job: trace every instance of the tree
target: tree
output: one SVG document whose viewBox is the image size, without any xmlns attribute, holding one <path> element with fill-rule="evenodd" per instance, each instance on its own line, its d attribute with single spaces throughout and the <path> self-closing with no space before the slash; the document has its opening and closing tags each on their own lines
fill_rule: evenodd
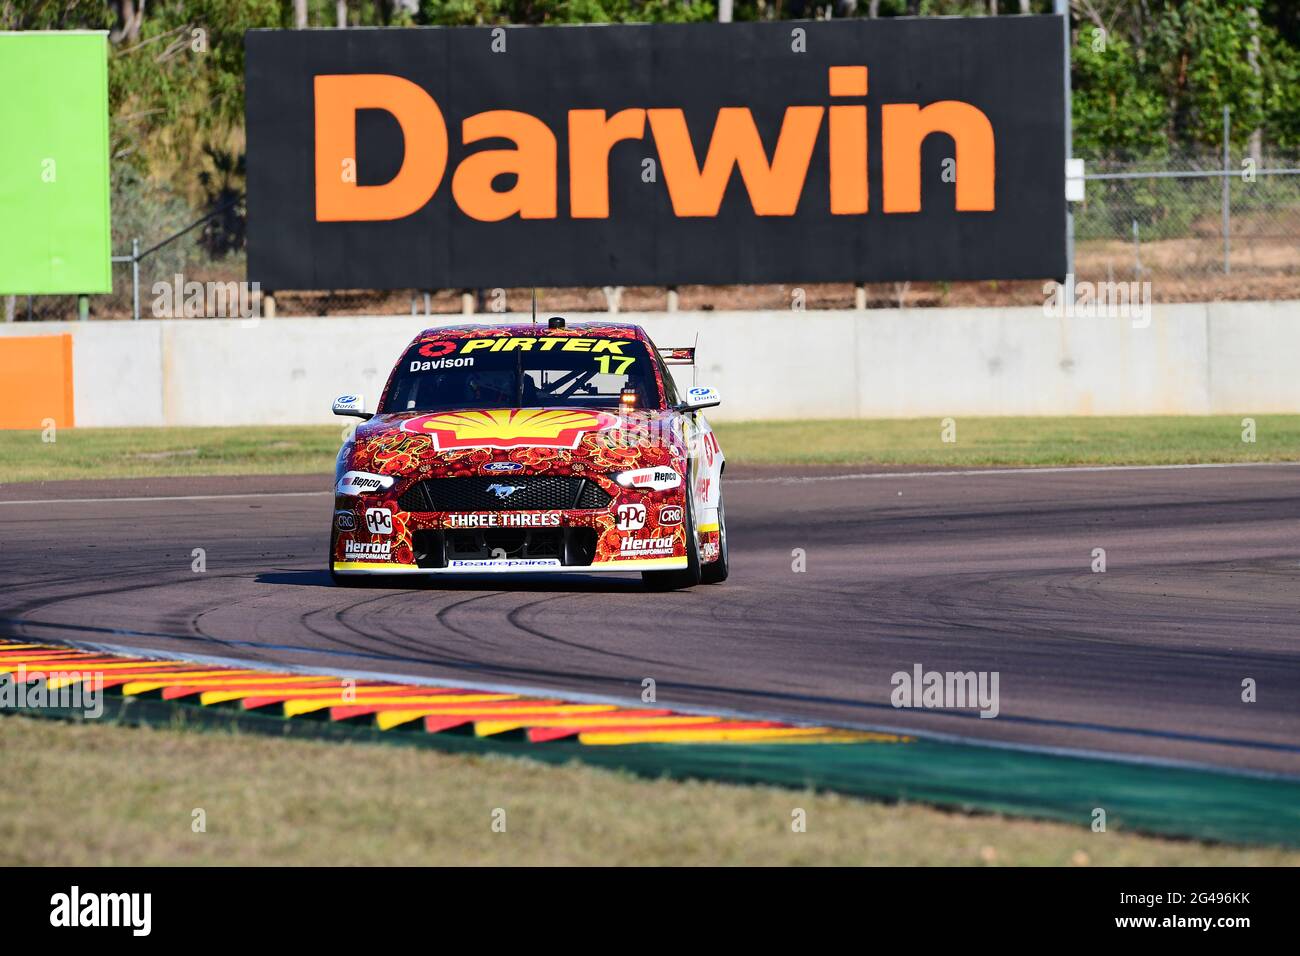
<svg viewBox="0 0 1300 956">
<path fill-rule="evenodd" d="M 1122 37 L 1109 37 L 1097 26 L 1079 29 L 1071 54 L 1074 151 L 1076 155 L 1091 156 L 1110 155 L 1147 156 L 1165 147 L 1168 116 L 1165 99 L 1143 79 L 1144 66 L 1131 46 Z"/>
</svg>

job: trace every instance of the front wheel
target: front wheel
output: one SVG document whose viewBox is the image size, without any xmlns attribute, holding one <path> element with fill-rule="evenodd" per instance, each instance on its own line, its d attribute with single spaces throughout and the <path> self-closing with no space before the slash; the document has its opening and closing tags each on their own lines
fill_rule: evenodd
<svg viewBox="0 0 1300 956">
<path fill-rule="evenodd" d="M 642 571 L 643 582 L 646 587 L 653 590 L 673 590 L 693 587 L 701 582 L 702 569 L 698 539 L 696 534 L 691 495 L 688 489 L 685 495 L 685 533 L 687 549 L 688 564 L 686 568 L 667 571 Z"/>
<path fill-rule="evenodd" d="M 345 576 L 341 575 L 334 570 L 335 535 L 332 528 L 328 539 L 328 548 L 326 562 L 326 567 L 330 576 L 332 583 L 337 586 L 345 586 L 350 583 Z"/>
<path fill-rule="evenodd" d="M 703 565 L 701 573 L 701 581 L 705 584 L 716 584 L 724 582 L 729 574 L 729 555 L 723 498 L 719 495 L 718 518 L 719 552 L 717 559 L 710 563 Z"/>
</svg>

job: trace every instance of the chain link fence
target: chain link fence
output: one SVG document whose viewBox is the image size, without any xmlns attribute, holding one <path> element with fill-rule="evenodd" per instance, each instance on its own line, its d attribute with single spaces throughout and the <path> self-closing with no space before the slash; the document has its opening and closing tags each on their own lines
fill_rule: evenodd
<svg viewBox="0 0 1300 956">
<path fill-rule="evenodd" d="M 1084 201 L 1073 205 L 1076 281 L 1149 281 L 1154 302 L 1300 298 L 1300 156 L 1237 151 L 1178 153 L 1147 161 L 1105 159 L 1086 162 Z M 205 214 L 196 213 L 166 190 L 115 172 L 113 216 L 113 292 L 105 295 L 12 297 L 4 305 L 5 316 L 18 320 L 127 319 L 213 316 L 240 317 L 237 308 L 258 312 L 262 304 L 242 287 L 247 266 L 242 248 L 244 212 L 242 196 L 228 196 Z M 834 284 L 656 288 L 539 290 L 539 310 L 550 312 L 709 310 L 845 309 L 857 307 L 1033 305 L 1043 302 L 1042 281 L 1024 282 Z M 277 316 L 322 316 L 520 312 L 530 308 L 531 289 L 275 291 Z"/>
<path fill-rule="evenodd" d="M 1150 281 L 1155 301 L 1188 301 L 1253 298 L 1274 299 L 1300 298 L 1300 155 L 1253 154 L 1237 150 L 1218 154 L 1183 154 L 1152 162 L 1100 161 L 1087 166 L 1085 201 L 1075 205 L 1075 277 L 1090 281 Z"/>
</svg>

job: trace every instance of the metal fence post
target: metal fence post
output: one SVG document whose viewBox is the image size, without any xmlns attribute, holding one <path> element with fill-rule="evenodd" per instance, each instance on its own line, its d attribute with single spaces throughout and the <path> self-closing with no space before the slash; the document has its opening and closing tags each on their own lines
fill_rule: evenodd
<svg viewBox="0 0 1300 956">
<path fill-rule="evenodd" d="M 132 275 L 133 297 L 133 320 L 140 320 L 139 278 L 139 239 L 137 238 L 132 240 Z"/>
<path fill-rule="evenodd" d="M 1223 162 L 1222 207 L 1223 265 L 1224 274 L 1230 274 L 1230 184 L 1231 180 L 1230 161 L 1230 107 L 1226 105 L 1223 108 Z"/>
<path fill-rule="evenodd" d="M 1065 158 L 1067 162 L 1072 158 L 1072 110 L 1070 14 L 1068 0 L 1053 0 L 1053 13 L 1063 17 L 1063 54 L 1064 58 L 1063 81 L 1064 138 Z M 1066 268 L 1067 274 L 1074 274 L 1075 241 L 1073 208 L 1063 195 L 1060 199 L 1066 206 L 1065 221 Z"/>
<path fill-rule="evenodd" d="M 1139 226 L 1138 220 L 1135 217 L 1132 221 L 1132 232 L 1134 247 L 1134 281 L 1140 281 L 1141 270 L 1140 251 Z"/>
</svg>

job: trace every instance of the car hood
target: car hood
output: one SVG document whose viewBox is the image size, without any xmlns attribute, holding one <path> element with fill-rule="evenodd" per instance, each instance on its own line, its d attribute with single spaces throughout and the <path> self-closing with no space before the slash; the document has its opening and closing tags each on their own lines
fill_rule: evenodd
<svg viewBox="0 0 1300 956">
<path fill-rule="evenodd" d="M 377 415 L 357 428 L 346 467 L 382 475 L 430 477 L 487 474 L 577 474 L 608 473 L 635 468 L 674 465 L 680 470 L 686 454 L 679 413 L 668 411 L 641 411 L 624 413 L 569 407 L 478 409 L 431 413 L 413 412 Z"/>
</svg>

